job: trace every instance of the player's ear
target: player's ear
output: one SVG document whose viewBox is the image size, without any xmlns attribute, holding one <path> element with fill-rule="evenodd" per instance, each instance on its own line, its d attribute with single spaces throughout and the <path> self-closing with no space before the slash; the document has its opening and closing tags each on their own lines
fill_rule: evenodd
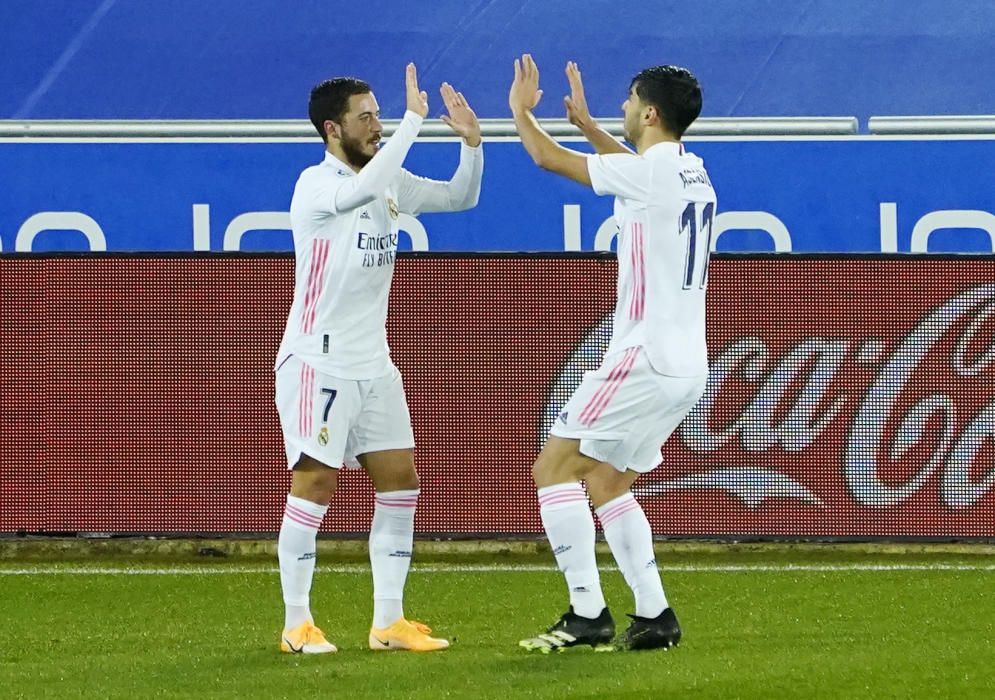
<svg viewBox="0 0 995 700">
<path fill-rule="evenodd" d="M 333 137 L 337 139 L 341 139 L 340 125 L 331 120 L 326 120 L 322 123 L 326 134 L 329 138 Z"/>
<path fill-rule="evenodd" d="M 657 108 L 653 105 L 648 105 L 644 108 L 643 115 L 643 121 L 648 126 L 655 124 L 660 123 L 660 117 Z"/>
</svg>

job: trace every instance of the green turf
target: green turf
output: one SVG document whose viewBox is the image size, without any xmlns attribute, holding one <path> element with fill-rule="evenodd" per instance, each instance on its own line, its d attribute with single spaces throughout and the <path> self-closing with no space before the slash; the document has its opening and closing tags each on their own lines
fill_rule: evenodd
<svg viewBox="0 0 995 700">
<path fill-rule="evenodd" d="M 249 572 L 227 562 L 215 566 L 234 573 L 206 575 L 52 574 L 59 564 L 21 564 L 37 573 L 0 576 L 0 596 L 5 614 L 0 640 L 0 697 L 63 697 L 470 698 L 638 698 L 686 696 L 716 698 L 995 697 L 995 557 L 881 557 L 821 554 L 815 557 L 789 552 L 752 557 L 748 565 L 967 564 L 970 570 L 858 571 L 715 571 L 722 557 L 686 555 L 680 565 L 706 570 L 664 570 L 665 584 L 685 630 L 684 642 L 673 652 L 599 653 L 579 649 L 545 656 L 525 653 L 515 642 L 547 627 L 565 607 L 565 589 L 557 571 L 453 571 L 445 564 L 411 572 L 406 603 L 409 616 L 426 621 L 454 643 L 450 650 L 437 654 L 375 653 L 365 649 L 371 594 L 369 571 L 317 572 L 312 606 L 318 622 L 340 648 L 339 654 L 321 657 L 290 656 L 276 652 L 282 616 L 278 575 L 253 561 Z M 629 593 L 617 570 L 603 574 L 607 597 L 618 619 L 631 608 Z M 5 561 L 1 570 L 18 569 L 18 562 Z"/>
</svg>

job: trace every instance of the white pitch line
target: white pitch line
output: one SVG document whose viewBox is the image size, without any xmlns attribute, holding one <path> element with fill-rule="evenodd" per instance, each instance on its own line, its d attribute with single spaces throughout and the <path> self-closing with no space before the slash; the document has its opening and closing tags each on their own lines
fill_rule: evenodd
<svg viewBox="0 0 995 700">
<path fill-rule="evenodd" d="M 723 573 L 862 572 L 963 571 L 995 572 L 995 564 L 859 564 L 806 564 L 678 565 L 661 567 L 662 573 Z M 276 574 L 279 570 L 275 567 L 180 567 L 158 568 L 37 566 L 22 568 L 0 569 L 0 576 L 53 575 L 209 575 Z M 454 565 L 412 566 L 412 573 L 508 573 L 555 572 L 556 568 L 545 565 Z M 326 574 L 354 574 L 369 573 L 369 565 L 343 565 L 339 566 L 318 567 L 318 572 Z M 601 570 L 618 571 L 616 566 L 602 566 Z"/>
</svg>

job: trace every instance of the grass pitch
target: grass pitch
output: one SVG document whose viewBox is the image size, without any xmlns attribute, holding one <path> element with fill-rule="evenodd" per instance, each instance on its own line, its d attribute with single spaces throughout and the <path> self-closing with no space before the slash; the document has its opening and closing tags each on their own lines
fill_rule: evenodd
<svg viewBox="0 0 995 700">
<path fill-rule="evenodd" d="M 667 592 L 683 624 L 685 641 L 673 651 L 596 653 L 582 648 L 551 655 L 527 654 L 516 642 L 548 627 L 567 606 L 561 575 L 543 560 L 459 563 L 416 562 L 408 581 L 406 611 L 452 641 L 452 649 L 432 654 L 367 651 L 371 586 L 368 567 L 320 560 L 311 603 L 317 622 L 341 651 L 321 658 L 281 654 L 276 650 L 283 616 L 276 562 L 155 564 L 132 561 L 37 563 L 5 561 L 0 565 L 0 595 L 5 623 L 0 629 L 0 697 L 53 697 L 378 698 L 635 698 L 688 696 L 707 698 L 995 697 L 995 555 L 927 555 L 876 556 L 823 548 L 815 553 L 774 547 L 746 556 L 723 552 L 660 557 Z M 620 628 L 632 608 L 630 594 L 617 570 L 602 574 L 606 594 Z"/>
</svg>

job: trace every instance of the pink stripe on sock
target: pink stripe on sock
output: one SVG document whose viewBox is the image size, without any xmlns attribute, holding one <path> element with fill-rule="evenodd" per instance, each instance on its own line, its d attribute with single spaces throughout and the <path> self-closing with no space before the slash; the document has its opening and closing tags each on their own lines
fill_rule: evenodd
<svg viewBox="0 0 995 700">
<path fill-rule="evenodd" d="M 375 502 L 376 504 L 384 507 L 401 508 L 413 508 L 417 506 L 417 499 L 405 500 L 383 500 L 376 497 Z"/>
<path fill-rule="evenodd" d="M 313 529 L 317 530 L 319 526 L 314 524 L 313 522 L 303 520 L 296 516 L 288 512 L 285 512 L 285 518 L 292 521 L 297 523 L 309 529 Z"/>
<path fill-rule="evenodd" d="M 635 501 L 635 500 L 631 493 L 631 492 L 623 497 L 619 497 L 621 500 L 607 508 L 603 507 L 599 510 L 600 514 L 599 517 L 606 516 L 610 516 L 615 511 L 626 506 Z"/>
<path fill-rule="evenodd" d="M 626 507 L 624 507 L 620 510 L 614 508 L 612 514 L 603 515 L 599 515 L 599 519 L 603 526 L 615 521 L 627 513 L 641 508 L 637 502 L 634 501 Z"/>
<path fill-rule="evenodd" d="M 307 518 L 310 518 L 321 521 L 323 514 L 315 514 L 301 507 L 288 502 L 285 506 L 286 509 Z"/>
<path fill-rule="evenodd" d="M 537 493 L 539 500 L 556 496 L 568 494 L 584 494 L 585 492 L 583 487 L 580 483 L 574 482 L 560 485 L 559 487 L 546 487 L 538 490 Z M 554 490 L 546 490 L 548 489 L 556 489 Z"/>
<path fill-rule="evenodd" d="M 292 518 L 297 522 L 302 522 L 316 528 L 320 526 L 322 519 L 321 517 L 315 516 L 297 507 L 287 504 L 285 512 L 287 516 Z"/>
<path fill-rule="evenodd" d="M 586 494 L 582 491 L 578 493 L 557 493 L 546 496 L 539 499 L 540 507 L 545 506 L 565 503 L 578 502 L 586 502 Z"/>
</svg>

